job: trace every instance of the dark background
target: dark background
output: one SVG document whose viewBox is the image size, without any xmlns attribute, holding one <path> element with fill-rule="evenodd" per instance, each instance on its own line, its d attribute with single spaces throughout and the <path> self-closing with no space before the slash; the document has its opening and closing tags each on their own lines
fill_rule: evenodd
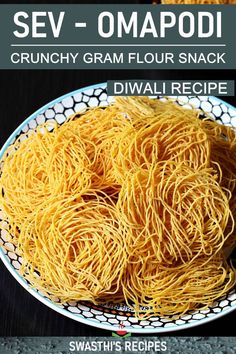
<svg viewBox="0 0 236 354">
<path fill-rule="evenodd" d="M 121 71 L 99 70 L 90 70 L 76 71 L 72 70 L 16 71 L 0 71 L 0 147 L 18 125 L 36 110 L 53 99 L 71 91 L 88 85 L 107 81 L 109 79 L 195 79 L 236 80 L 236 71 L 160 71 L 156 70 L 135 71 L 125 70 Z M 109 331 L 97 329 L 80 323 L 60 315 L 42 304 L 19 285 L 0 260 L 0 336 L 101 336 L 112 335 Z M 168 336 L 235 336 L 236 311 L 219 319 L 191 329 L 167 333 Z M 68 3 L 152 3 L 149 1 L 66 1 Z M 65 3 L 65 1 L 27 1 L 30 3 Z M 224 100 L 236 106 L 236 97 L 225 97 Z M 16 3 L 26 3 L 24 0 Z"/>
</svg>

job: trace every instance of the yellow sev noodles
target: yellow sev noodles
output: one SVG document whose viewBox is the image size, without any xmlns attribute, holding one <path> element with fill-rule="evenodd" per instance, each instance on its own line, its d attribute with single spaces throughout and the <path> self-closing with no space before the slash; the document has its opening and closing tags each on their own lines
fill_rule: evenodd
<svg viewBox="0 0 236 354">
<path fill-rule="evenodd" d="M 226 294 L 236 283 L 235 270 L 229 256 L 235 247 L 236 187 L 236 133 L 233 128 L 222 126 L 208 118 L 200 119 L 198 110 L 187 110 L 169 101 L 152 100 L 146 97 L 118 97 L 115 103 L 105 108 L 91 109 L 82 114 L 75 114 L 60 126 L 56 123 L 40 125 L 30 136 L 22 135 L 8 149 L 4 156 L 0 181 L 1 194 L 0 202 L 8 220 L 12 242 L 23 259 L 21 272 L 33 286 L 47 294 L 52 299 L 58 298 L 61 302 L 86 300 L 98 304 L 109 302 L 116 303 L 124 302 L 133 308 L 138 317 L 181 315 L 188 311 L 212 305 L 213 301 Z"/>
</svg>

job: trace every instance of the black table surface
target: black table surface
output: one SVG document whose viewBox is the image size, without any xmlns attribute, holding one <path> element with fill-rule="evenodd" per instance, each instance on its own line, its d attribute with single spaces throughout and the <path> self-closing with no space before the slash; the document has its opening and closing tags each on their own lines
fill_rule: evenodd
<svg viewBox="0 0 236 354">
<path fill-rule="evenodd" d="M 1 114 L 0 119 L 0 144 L 1 146 L 15 128 L 27 117 L 36 110 L 53 99 L 73 90 L 92 84 L 106 81 L 110 79 L 129 79 L 133 78 L 158 79 L 174 79 L 178 78 L 201 79 L 235 79 L 235 71 L 200 71 L 185 71 L 181 72 L 173 71 L 80 71 L 67 70 L 63 71 L 54 70 L 46 71 L 0 71 L 0 110 Z M 82 324 L 57 313 L 41 303 L 20 286 L 0 260 L 0 336 L 111 336 L 110 332 Z M 197 327 L 172 333 L 166 333 L 166 335 L 201 336 L 226 336 L 235 334 L 235 326 L 230 325 L 236 321 L 236 310 L 219 319 Z M 226 97 L 226 101 L 236 106 L 236 97 Z"/>
</svg>

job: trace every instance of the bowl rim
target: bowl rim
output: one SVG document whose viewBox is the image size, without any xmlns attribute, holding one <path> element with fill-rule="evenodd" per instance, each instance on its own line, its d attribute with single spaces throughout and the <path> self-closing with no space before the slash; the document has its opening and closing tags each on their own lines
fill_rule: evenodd
<svg viewBox="0 0 236 354">
<path fill-rule="evenodd" d="M 115 332 L 120 329 L 118 325 L 109 324 L 105 324 L 93 319 L 84 317 L 80 314 L 75 314 L 63 308 L 59 305 L 54 304 L 53 302 L 45 297 L 38 291 L 29 285 L 26 281 L 12 265 L 3 250 L 3 246 L 0 246 L 0 258 L 11 274 L 23 288 L 25 288 L 29 293 L 46 306 L 60 314 L 72 319 L 78 322 L 98 328 Z M 104 82 L 99 84 L 89 85 L 72 91 L 56 98 L 44 105 L 33 113 L 27 118 L 13 131 L 0 150 L 0 160 L 1 160 L 8 146 L 13 142 L 15 138 L 21 131 L 24 126 L 30 121 L 57 103 L 68 97 L 74 96 L 76 94 L 84 92 L 91 89 L 92 90 L 101 88 L 105 89 L 108 83 Z M 166 327 L 146 328 L 136 328 L 128 326 L 124 328 L 130 333 L 139 333 L 143 334 L 158 333 L 164 333 L 177 331 L 194 327 L 210 322 L 230 313 L 236 309 L 236 302 L 234 305 L 218 313 L 212 314 L 208 317 L 183 324 Z M 219 98 L 214 96 L 206 96 L 226 106 L 236 112 L 236 108 L 230 104 Z M 202 97 L 201 95 L 196 97 Z"/>
</svg>

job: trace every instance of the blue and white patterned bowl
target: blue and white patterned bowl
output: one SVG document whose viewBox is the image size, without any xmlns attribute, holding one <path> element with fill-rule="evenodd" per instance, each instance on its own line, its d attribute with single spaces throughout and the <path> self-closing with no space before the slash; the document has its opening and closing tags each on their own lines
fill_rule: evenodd
<svg viewBox="0 0 236 354">
<path fill-rule="evenodd" d="M 114 331 L 118 330 L 122 321 L 127 332 L 140 333 L 158 333 L 185 329 L 202 324 L 227 314 L 236 308 L 236 289 L 233 289 L 228 295 L 221 299 L 208 309 L 203 311 L 196 311 L 185 315 L 179 319 L 153 317 L 147 320 L 140 321 L 136 319 L 131 309 L 124 305 L 104 306 L 97 306 L 83 302 L 59 303 L 54 303 L 36 289 L 33 289 L 30 285 L 18 272 L 22 259 L 16 254 L 14 246 L 9 242 L 8 233 L 4 230 L 0 230 L 0 249 L 0 256 L 4 264 L 19 283 L 30 293 L 40 301 L 57 312 L 82 323 L 100 328 Z M 85 110 L 89 107 L 106 106 L 111 102 L 112 98 L 107 96 L 106 87 L 105 83 L 80 89 L 60 97 L 41 108 L 25 120 L 11 135 L 1 150 L 0 155 L 0 161 L 8 146 L 12 144 L 22 133 L 30 134 L 38 125 L 51 120 L 56 120 L 59 124 L 63 124 L 67 117 L 76 112 Z M 205 96 L 178 96 L 172 97 L 178 104 L 191 108 L 198 108 L 209 114 L 221 124 L 229 125 L 236 127 L 236 109 L 218 98 Z M 0 219 L 3 217 L 0 210 Z"/>
</svg>

